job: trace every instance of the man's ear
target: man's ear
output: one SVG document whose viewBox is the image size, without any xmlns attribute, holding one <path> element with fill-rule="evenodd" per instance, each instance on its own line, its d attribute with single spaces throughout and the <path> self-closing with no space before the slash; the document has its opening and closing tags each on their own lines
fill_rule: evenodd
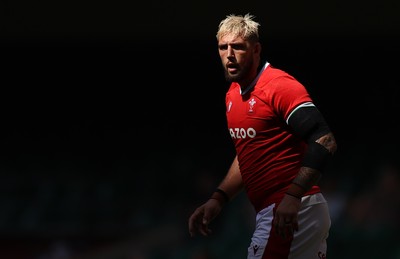
<svg viewBox="0 0 400 259">
<path fill-rule="evenodd" d="M 259 54 L 261 53 L 262 47 L 260 43 L 258 42 L 257 42 L 254 49 L 254 54 L 260 55 Z"/>
</svg>

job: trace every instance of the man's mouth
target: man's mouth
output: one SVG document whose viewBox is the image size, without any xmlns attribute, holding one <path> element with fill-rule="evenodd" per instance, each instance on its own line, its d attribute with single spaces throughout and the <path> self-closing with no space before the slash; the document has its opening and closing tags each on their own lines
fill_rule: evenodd
<svg viewBox="0 0 400 259">
<path fill-rule="evenodd" d="M 230 73 L 237 73 L 238 69 L 238 66 L 236 64 L 232 63 L 229 63 L 225 66 L 227 67 L 227 71 Z"/>
</svg>

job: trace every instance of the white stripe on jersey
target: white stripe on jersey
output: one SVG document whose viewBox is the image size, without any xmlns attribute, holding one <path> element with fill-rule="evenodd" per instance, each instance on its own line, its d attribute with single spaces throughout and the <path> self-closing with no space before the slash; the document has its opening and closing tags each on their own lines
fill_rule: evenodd
<svg viewBox="0 0 400 259">
<path fill-rule="evenodd" d="M 286 121 L 287 126 L 288 124 L 288 122 L 292 114 L 299 109 L 303 107 L 315 107 L 315 105 L 311 102 L 307 102 L 303 103 L 299 105 L 294 109 L 293 110 L 289 115 Z"/>
</svg>

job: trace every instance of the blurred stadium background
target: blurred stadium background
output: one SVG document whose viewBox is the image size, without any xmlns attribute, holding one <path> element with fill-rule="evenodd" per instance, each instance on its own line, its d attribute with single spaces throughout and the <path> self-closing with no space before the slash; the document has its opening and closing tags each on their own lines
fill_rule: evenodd
<svg viewBox="0 0 400 259">
<path fill-rule="evenodd" d="M 2 52 L 0 192 L 0 258 L 11 259 L 206 259 L 245 258 L 255 215 L 244 195 L 230 203 L 212 225 L 214 233 L 210 238 L 190 238 L 187 229 L 187 220 L 191 212 L 208 197 L 227 170 L 234 153 L 225 125 L 224 96 L 227 85 L 224 81 L 215 43 L 215 33 L 219 21 L 230 13 L 253 13 L 262 24 L 263 57 L 275 65 L 291 73 L 305 85 L 335 132 L 339 147 L 338 153 L 320 183 L 330 205 L 332 222 L 328 251 L 329 259 L 376 258 L 399 259 L 400 202 L 399 101 L 399 2 L 386 0 L 381 2 L 359 1 L 344 3 L 311 1 L 306 3 L 294 1 L 268 3 L 230 1 L 226 2 L 179 2 L 149 1 L 140 5 L 133 2 L 78 1 L 60 2 L 43 1 L 37 2 L 3 0 L 1 4 L 0 28 Z"/>
</svg>

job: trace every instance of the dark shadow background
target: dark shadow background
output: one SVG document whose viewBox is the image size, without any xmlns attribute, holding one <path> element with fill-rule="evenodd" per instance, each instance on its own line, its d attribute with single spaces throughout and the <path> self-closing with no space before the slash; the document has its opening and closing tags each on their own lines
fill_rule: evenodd
<svg viewBox="0 0 400 259">
<path fill-rule="evenodd" d="M 227 89 L 217 52 L 215 35 L 219 21 L 231 13 L 242 14 L 253 13 L 261 24 L 260 30 L 263 47 L 263 58 L 292 74 L 307 87 L 316 104 L 324 114 L 337 138 L 339 151 L 320 182 L 331 207 L 332 227 L 327 255 L 330 259 L 365 258 L 399 258 L 400 180 L 398 122 L 399 107 L 400 2 L 387 0 L 379 1 L 328 2 L 324 1 L 277 1 L 273 2 L 241 1 L 188 1 L 170 2 L 150 0 L 145 2 L 121 1 L 19 1 L 3 0 L 0 5 L 1 52 L 0 227 L 0 258 L 15 259 L 180 259 L 245 258 L 254 220 L 253 210 L 243 195 L 229 204 L 213 225 L 214 234 L 209 238 L 188 238 L 187 220 L 191 212 L 208 197 L 227 171 L 234 153 L 225 124 L 224 94 Z"/>
</svg>

